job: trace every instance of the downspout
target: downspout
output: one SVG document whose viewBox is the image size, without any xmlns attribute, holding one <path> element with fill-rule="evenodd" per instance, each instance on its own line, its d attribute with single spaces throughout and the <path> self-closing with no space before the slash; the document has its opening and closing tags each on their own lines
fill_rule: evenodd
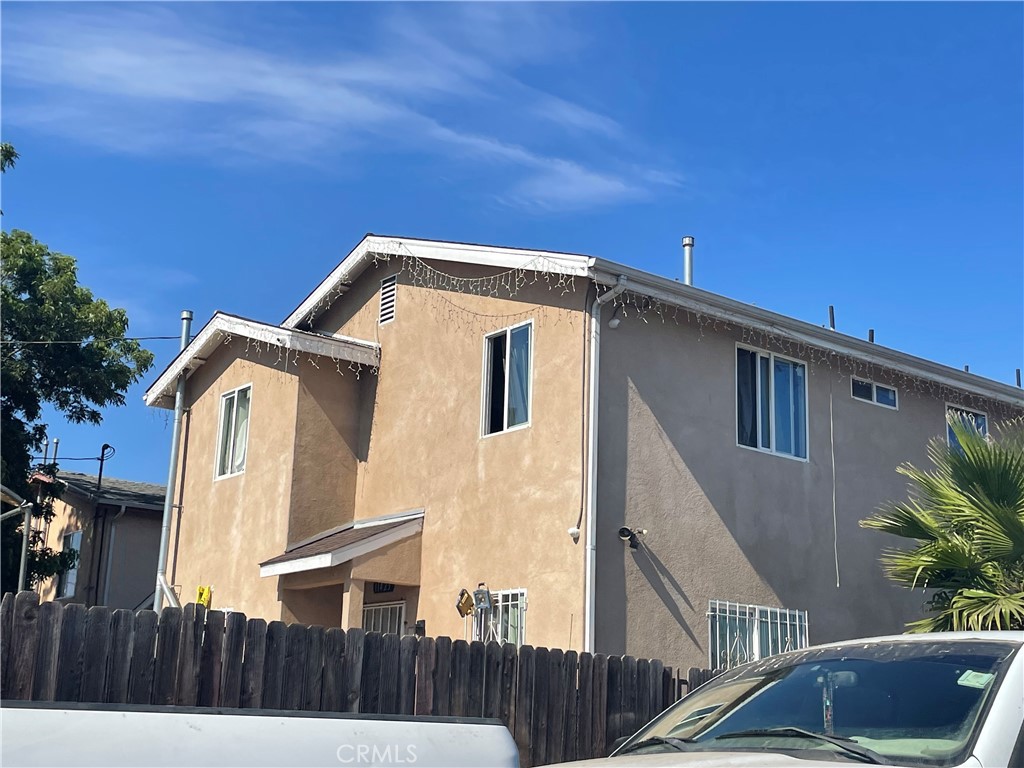
<svg viewBox="0 0 1024 768">
<path fill-rule="evenodd" d="M 108 605 L 109 597 L 109 587 L 112 564 L 114 538 L 116 531 L 116 524 L 119 519 L 124 516 L 127 508 L 126 504 L 122 504 L 119 510 L 109 522 L 109 529 L 107 549 L 107 556 L 104 569 L 103 586 L 103 596 L 101 605 Z"/>
<path fill-rule="evenodd" d="M 594 653 L 596 554 L 597 471 L 598 425 L 598 397 L 599 391 L 601 307 L 621 294 L 626 288 L 627 280 L 625 276 L 620 275 L 615 286 L 595 298 L 590 307 L 590 355 L 588 413 L 587 478 L 586 501 L 587 514 L 585 584 L 585 598 L 586 610 L 584 628 L 584 651 Z"/>
<path fill-rule="evenodd" d="M 162 608 L 164 596 L 172 607 L 180 607 L 180 603 L 166 578 L 170 526 L 173 509 L 174 491 L 178 466 L 182 417 L 184 409 L 186 375 L 187 371 L 183 370 L 179 375 L 176 385 L 171 451 L 163 512 L 153 608 L 158 614 Z M 190 342 L 190 330 L 193 313 L 189 310 L 183 310 L 181 314 L 182 324 L 180 348 L 183 352 Z"/>
</svg>

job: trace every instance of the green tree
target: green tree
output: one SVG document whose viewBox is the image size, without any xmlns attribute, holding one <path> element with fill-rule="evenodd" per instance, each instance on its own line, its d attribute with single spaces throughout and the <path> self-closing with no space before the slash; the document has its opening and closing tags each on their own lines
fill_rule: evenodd
<svg viewBox="0 0 1024 768">
<path fill-rule="evenodd" d="M 915 541 L 912 549 L 887 549 L 880 558 L 887 577 L 906 587 L 934 590 L 926 604 L 930 615 L 907 625 L 911 632 L 1006 629 L 1024 629 L 1024 420 L 1018 419 L 1000 425 L 992 437 L 983 436 L 970 421 L 951 414 L 949 424 L 957 440 L 952 445 L 937 439 L 929 445 L 930 471 L 907 464 L 897 470 L 911 480 L 909 500 L 887 504 L 874 515 L 860 525 Z"/>
<path fill-rule="evenodd" d="M 124 309 L 112 308 L 79 283 L 75 258 L 52 251 L 25 231 L 3 231 L 0 246 L 0 337 L 0 482 L 25 497 L 36 499 L 28 481 L 33 471 L 54 475 L 56 466 L 33 466 L 32 455 L 40 450 L 47 426 L 40 421 L 44 404 L 49 404 L 72 423 L 101 423 L 101 408 L 123 405 L 128 387 L 140 379 L 153 363 L 153 355 L 136 341 L 124 338 L 130 325 Z M 4 591 L 16 586 L 21 544 L 21 523 L 15 519 L 2 524 L 0 582 Z M 31 542 L 30 581 L 59 573 L 74 563 L 73 558 L 44 549 L 37 534 Z M 60 490 L 55 484 L 45 485 L 44 502 L 33 513 L 47 519 L 52 516 L 52 495 Z M 0 153 L 4 171 L 12 166 L 18 155 L 9 144 L 3 144 Z"/>
</svg>

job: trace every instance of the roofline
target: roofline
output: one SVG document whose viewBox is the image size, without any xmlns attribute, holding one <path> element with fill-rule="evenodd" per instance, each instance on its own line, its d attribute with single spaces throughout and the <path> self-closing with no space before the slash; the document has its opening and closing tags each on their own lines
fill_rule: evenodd
<svg viewBox="0 0 1024 768">
<path fill-rule="evenodd" d="M 508 269 L 527 268 L 586 277 L 603 284 L 614 285 L 621 274 L 629 281 L 628 289 L 671 304 L 828 350 L 1019 408 L 1024 407 L 1024 391 L 1014 386 L 983 377 L 738 301 L 641 270 L 604 259 L 577 254 L 453 242 L 382 236 L 368 234 L 283 322 L 282 326 L 293 327 L 307 320 L 331 291 L 354 280 L 373 262 L 374 254 L 401 256 L 411 255 L 423 259 L 471 263 Z"/>
<path fill-rule="evenodd" d="M 587 277 L 594 259 L 585 255 L 464 243 L 381 236 L 367 234 L 355 247 L 282 323 L 282 326 L 294 328 L 314 314 L 319 304 L 336 288 L 351 282 L 373 263 L 375 256 L 382 255 L 392 257 L 412 256 L 424 260 L 470 263 L 506 269 L 534 269 L 538 271 Z"/>
<path fill-rule="evenodd" d="M 594 281 L 607 285 L 616 285 L 619 276 L 627 277 L 627 289 L 673 305 L 776 335 L 784 336 L 803 343 L 942 384 L 1016 407 L 1024 407 L 1024 391 L 1014 386 L 989 379 L 809 323 L 624 265 L 596 258 L 592 273 Z"/>
<path fill-rule="evenodd" d="M 288 544 L 285 549 L 285 554 L 301 547 L 306 546 L 327 537 L 350 529 L 374 527 L 401 521 L 424 518 L 425 512 L 424 508 L 418 508 L 405 511 L 351 521 L 320 532 L 292 544 Z"/>
<path fill-rule="evenodd" d="M 126 500 L 103 496 L 88 488 L 68 479 L 60 477 L 60 472 L 55 479 L 79 495 L 84 497 L 97 504 L 151 510 L 163 510 L 163 505 L 158 503 L 154 504 L 143 502 L 127 502 Z M 37 474 L 33 479 L 42 479 L 45 477 Z M 119 478 L 107 478 L 111 479 L 121 479 Z M 164 488 L 163 493 L 167 493 Z"/>
<path fill-rule="evenodd" d="M 404 521 L 389 521 L 398 523 L 395 527 L 373 535 L 360 541 L 340 547 L 334 550 L 282 561 L 260 565 L 260 577 L 266 577 L 311 570 L 333 567 L 374 552 L 384 547 L 410 537 L 422 531 L 423 525 L 423 515 L 407 517 Z"/>
<path fill-rule="evenodd" d="M 207 360 L 199 355 L 211 342 L 225 336 L 238 336 L 255 340 L 275 346 L 310 354 L 334 357 L 365 365 L 377 366 L 380 359 L 380 347 L 376 343 L 343 336 L 327 336 L 273 325 L 217 311 L 187 346 L 176 356 L 144 394 L 143 399 L 147 406 L 170 408 L 173 404 L 172 392 L 178 377 L 183 373 L 188 376 Z"/>
</svg>

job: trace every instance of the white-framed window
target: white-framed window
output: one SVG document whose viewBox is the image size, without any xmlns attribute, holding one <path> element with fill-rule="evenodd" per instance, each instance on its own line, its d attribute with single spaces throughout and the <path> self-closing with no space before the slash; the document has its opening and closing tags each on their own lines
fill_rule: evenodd
<svg viewBox="0 0 1024 768">
<path fill-rule="evenodd" d="M 397 275 L 393 275 L 385 278 L 381 282 L 380 294 L 379 317 L 378 324 L 381 326 L 395 320 L 397 291 Z"/>
<path fill-rule="evenodd" d="M 953 431 L 952 427 L 949 423 L 950 418 L 957 418 L 970 427 L 974 428 L 984 437 L 988 437 L 988 427 L 987 414 L 983 412 L 972 410 L 948 403 L 946 407 L 947 421 L 947 441 L 950 446 L 959 448 L 960 444 Z"/>
<path fill-rule="evenodd" d="M 529 425 L 531 409 L 533 325 L 532 320 L 485 336 L 483 383 L 482 430 L 484 436 L 494 434 Z"/>
<path fill-rule="evenodd" d="M 510 589 L 506 590 L 492 591 L 493 607 L 491 611 L 476 611 L 473 616 L 473 639 L 486 642 L 492 640 L 502 643 L 509 643 L 519 646 L 525 643 L 525 625 L 527 605 L 527 593 L 525 589 Z"/>
<path fill-rule="evenodd" d="M 898 394 L 896 389 L 868 380 L 851 377 L 851 393 L 853 398 L 867 402 L 871 402 L 883 407 L 898 409 Z"/>
<path fill-rule="evenodd" d="M 405 628 L 405 601 L 363 605 L 363 621 L 362 626 L 365 631 L 374 631 L 382 633 L 399 634 L 404 634 Z"/>
<path fill-rule="evenodd" d="M 221 397 L 218 450 L 215 477 L 220 478 L 240 474 L 245 471 L 252 385 L 248 384 L 225 393 Z"/>
<path fill-rule="evenodd" d="M 75 566 L 58 575 L 56 593 L 56 598 L 70 598 L 75 596 L 79 564 L 77 560 Z M 80 554 L 82 543 L 82 530 L 64 534 L 62 542 L 62 551 L 66 552 L 73 550 Z"/>
<path fill-rule="evenodd" d="M 736 382 L 737 404 L 737 445 L 805 460 L 808 456 L 807 443 L 807 373 L 806 364 L 771 353 L 737 346 Z"/>
<path fill-rule="evenodd" d="M 730 601 L 710 600 L 708 609 L 709 631 L 709 661 L 711 669 L 726 669 L 745 663 L 788 651 L 809 647 L 808 622 L 808 613 L 804 611 L 745 604 Z"/>
</svg>

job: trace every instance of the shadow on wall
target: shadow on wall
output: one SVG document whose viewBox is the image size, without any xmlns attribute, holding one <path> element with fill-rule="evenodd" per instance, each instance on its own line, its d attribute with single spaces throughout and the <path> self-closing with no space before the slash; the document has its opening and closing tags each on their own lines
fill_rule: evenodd
<svg viewBox="0 0 1024 768">
<path fill-rule="evenodd" d="M 682 601 L 690 612 L 696 610 L 683 588 L 657 555 L 646 542 L 641 542 L 639 547 L 632 551 L 634 561 L 674 619 L 694 644 L 700 649 L 701 644 L 683 615 L 678 603 Z"/>
<path fill-rule="evenodd" d="M 669 612 L 649 617 L 665 631 L 668 617 L 686 629 L 686 619 L 701 632 L 708 599 L 727 599 L 809 611 L 813 643 L 901 631 L 905 622 L 920 613 L 921 596 L 893 586 L 882 574 L 877 558 L 886 542 L 872 532 L 860 529 L 858 522 L 884 500 L 903 496 L 903 479 L 893 470 L 903 460 L 919 461 L 932 431 L 933 410 L 941 420 L 941 405 L 922 397 L 906 398 L 899 413 L 853 401 L 849 394 L 849 380 L 825 368 L 808 377 L 809 460 L 804 462 L 736 446 L 735 343 L 741 339 L 722 332 L 699 339 L 685 328 L 667 329 L 680 355 L 643 356 L 636 341 L 617 350 L 623 362 L 601 387 L 620 397 L 613 455 L 624 471 L 619 523 L 606 516 L 601 526 L 623 525 L 647 527 L 665 562 L 633 554 L 638 569 Z M 657 605 L 639 593 L 640 582 L 623 572 L 631 635 L 641 620 L 634 609 Z M 833 522 L 831 449 L 834 445 L 836 468 L 837 519 Z M 838 530 L 841 589 L 836 586 L 835 525 Z M 830 395 L 835 415 L 830 425 Z"/>
</svg>

